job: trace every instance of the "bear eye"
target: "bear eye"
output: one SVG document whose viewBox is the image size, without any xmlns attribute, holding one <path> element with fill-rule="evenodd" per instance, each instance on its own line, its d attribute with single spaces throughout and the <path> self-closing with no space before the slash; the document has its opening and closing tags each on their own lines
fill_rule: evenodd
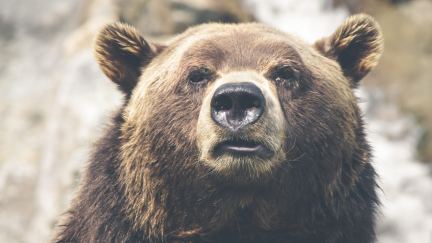
<svg viewBox="0 0 432 243">
<path fill-rule="evenodd" d="M 281 82 L 294 80 L 298 80 L 299 77 L 298 72 L 297 72 L 291 68 L 286 66 L 280 66 L 275 69 L 273 73 L 273 79 L 277 82 Z"/>
<path fill-rule="evenodd" d="M 290 67 L 286 66 L 280 66 L 275 68 L 271 75 L 273 80 L 277 82 L 276 83 L 284 85 L 287 88 L 296 88 L 300 85 L 299 84 L 300 75 L 298 71 Z"/>
<path fill-rule="evenodd" d="M 190 83 L 197 84 L 205 83 L 209 81 L 212 77 L 212 72 L 207 68 L 200 68 L 190 72 L 188 76 L 188 80 Z"/>
</svg>

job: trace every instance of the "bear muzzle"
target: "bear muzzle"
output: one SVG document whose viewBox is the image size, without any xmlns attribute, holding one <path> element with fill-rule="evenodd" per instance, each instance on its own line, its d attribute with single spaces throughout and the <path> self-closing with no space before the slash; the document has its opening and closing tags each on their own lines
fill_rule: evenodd
<svg viewBox="0 0 432 243">
<path fill-rule="evenodd" d="M 274 166 L 284 160 L 285 155 L 283 149 L 285 134 L 285 120 L 275 87 L 261 74 L 253 70 L 228 72 L 224 74 L 209 86 L 203 101 L 197 123 L 197 144 L 200 161 L 214 168 L 219 174 L 236 177 L 243 176 L 256 178 L 263 174 L 268 174 Z"/>
<path fill-rule="evenodd" d="M 218 143 L 213 151 L 213 155 L 217 157 L 225 153 L 240 157 L 243 156 L 258 156 L 264 159 L 270 158 L 274 153 L 264 145 L 253 140 L 240 139 L 237 135 L 259 120 L 265 109 L 266 102 L 262 91 L 254 84 L 250 82 L 238 82 L 234 83 L 226 83 L 217 88 L 212 97 L 210 107 L 212 120 L 223 129 L 227 130 L 228 133 L 232 134 L 234 138 Z"/>
</svg>

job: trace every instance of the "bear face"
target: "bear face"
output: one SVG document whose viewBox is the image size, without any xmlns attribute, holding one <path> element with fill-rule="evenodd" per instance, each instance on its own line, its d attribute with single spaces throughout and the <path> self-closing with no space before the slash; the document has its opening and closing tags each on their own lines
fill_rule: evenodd
<svg viewBox="0 0 432 243">
<path fill-rule="evenodd" d="M 332 205 L 335 195 L 348 195 L 359 183 L 365 168 L 369 166 L 370 151 L 364 136 L 361 116 L 353 91 L 361 79 L 376 65 L 382 50 L 382 36 L 379 28 L 373 19 L 365 15 L 358 15 L 350 18 L 339 27 L 334 34 L 311 45 L 295 37 L 266 26 L 254 23 L 232 25 L 228 24 L 206 24 L 192 28 L 165 44 L 149 43 L 132 27 L 122 24 L 108 25 L 98 36 L 95 48 L 97 59 L 103 71 L 126 95 L 120 126 L 118 180 L 125 196 L 125 212 L 132 221 L 134 229 L 144 229 L 147 235 L 158 239 L 166 232 L 195 228 L 216 232 L 235 219 L 239 208 L 252 210 L 251 223 L 264 230 L 280 229 L 290 224 L 307 225 L 310 217 L 316 220 L 317 216 L 306 216 L 321 210 L 319 204 Z"/>
<path fill-rule="evenodd" d="M 125 109 L 124 116 L 125 148 L 124 160 L 133 163 L 137 163 L 136 151 L 144 151 L 150 161 L 158 161 L 162 153 L 169 161 L 176 157 L 190 160 L 194 164 L 199 163 L 223 177 L 246 183 L 271 175 L 273 170 L 277 170 L 278 164 L 305 159 L 321 161 L 331 174 L 336 172 L 340 162 L 352 151 L 355 144 L 355 129 L 359 127 L 358 109 L 351 89 L 376 64 L 382 49 L 380 30 L 370 17 L 360 15 L 348 19 L 331 37 L 318 41 L 315 46 L 311 46 L 289 35 L 259 24 L 224 25 L 209 24 L 193 28 L 173 40 L 165 46 L 147 43 L 132 27 L 121 25 L 108 26 L 100 35 L 96 49 L 103 71 L 131 97 Z M 233 111 L 217 111 L 212 107 L 216 90 L 223 86 L 245 90 L 235 91 L 247 98 L 254 99 L 247 89 L 240 87 L 239 83 L 249 84 L 260 91 L 262 110 L 259 119 L 248 121 L 247 113 L 253 114 L 255 109 L 227 107 Z M 221 102 L 233 103 L 233 93 L 220 98 Z M 220 122 L 212 116 L 217 113 L 224 116 Z M 238 127 L 234 130 L 229 124 L 237 122 Z M 235 109 L 238 117 L 230 118 Z"/>
</svg>

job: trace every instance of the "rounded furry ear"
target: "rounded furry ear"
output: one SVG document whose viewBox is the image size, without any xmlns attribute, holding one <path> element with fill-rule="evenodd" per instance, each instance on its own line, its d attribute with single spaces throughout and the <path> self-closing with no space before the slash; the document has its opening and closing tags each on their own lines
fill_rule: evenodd
<svg viewBox="0 0 432 243">
<path fill-rule="evenodd" d="M 138 32 L 135 28 L 129 25 L 121 23 L 114 23 L 106 26 L 100 31 L 96 38 L 94 50 L 97 61 L 105 75 L 118 85 L 121 90 L 126 94 L 129 95 L 136 84 L 141 74 L 141 69 L 147 65 L 163 48 L 163 46 L 147 42 Z"/>
<path fill-rule="evenodd" d="M 355 87 L 358 82 L 376 66 L 383 51 L 383 38 L 381 30 L 379 26 L 371 16 L 364 14 L 359 14 L 350 17 L 330 36 L 317 41 L 315 44 L 315 48 L 317 49 L 325 56 L 335 60 L 340 64 L 345 76 L 349 78 Z"/>
</svg>

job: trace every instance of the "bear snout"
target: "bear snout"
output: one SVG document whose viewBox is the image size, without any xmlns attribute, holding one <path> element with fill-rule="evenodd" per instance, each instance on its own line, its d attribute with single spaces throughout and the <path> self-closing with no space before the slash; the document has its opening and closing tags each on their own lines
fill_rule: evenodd
<svg viewBox="0 0 432 243">
<path fill-rule="evenodd" d="M 262 92 L 256 85 L 250 82 L 240 82 L 238 83 L 229 83 L 221 85 L 214 93 L 212 98 L 210 107 L 212 120 L 218 125 L 224 128 L 228 129 L 232 132 L 236 132 L 256 122 L 260 118 L 264 111 L 266 102 Z"/>
<path fill-rule="evenodd" d="M 209 86 L 203 101 L 197 123 L 197 145 L 200 161 L 211 167 L 225 178 L 234 178 L 238 181 L 249 181 L 257 179 L 262 175 L 269 174 L 273 167 L 286 159 L 283 147 L 285 140 L 286 122 L 275 86 L 261 74 L 253 70 L 235 71 L 225 73 Z"/>
</svg>

